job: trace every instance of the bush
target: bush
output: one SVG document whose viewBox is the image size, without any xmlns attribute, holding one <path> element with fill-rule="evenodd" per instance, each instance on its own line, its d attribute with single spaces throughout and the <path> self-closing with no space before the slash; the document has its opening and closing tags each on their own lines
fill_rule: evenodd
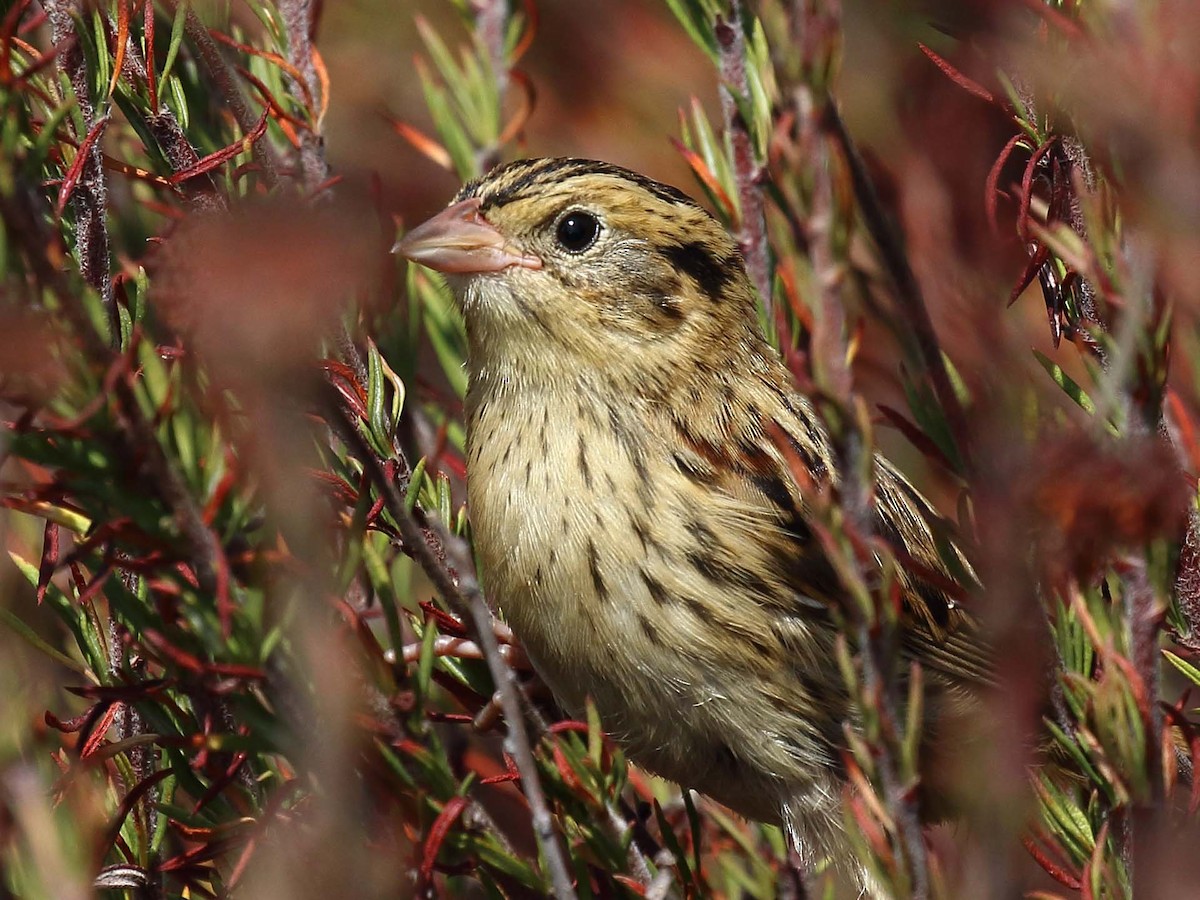
<svg viewBox="0 0 1200 900">
<path fill-rule="evenodd" d="M 464 180 L 517 153 L 534 154 L 535 83 L 556 115 L 541 142 L 553 149 L 584 128 L 566 93 L 635 59 L 637 76 L 709 69 L 718 101 L 680 110 L 677 149 L 711 208 L 737 238 L 762 304 L 763 323 L 845 447 L 882 443 L 952 515 L 983 586 L 969 600 L 997 651 L 986 746 L 953 759 L 971 788 L 962 827 L 927 830 L 915 818 L 918 689 L 899 698 L 890 592 L 861 582 L 844 624 L 843 667 L 864 711 L 863 732 L 847 751 L 846 819 L 862 861 L 894 896 L 1181 896 L 1200 883 L 1185 834 L 1194 837 L 1196 728 L 1186 689 L 1200 683 L 1196 309 L 1200 12 L 1180 0 L 1125 6 L 1046 1 L 915 8 L 822 1 L 666 0 L 671 14 L 628 0 L 611 13 L 612 35 L 589 34 L 582 6 L 546 2 L 550 58 L 540 79 L 517 68 L 540 41 L 534 4 L 457 0 L 411 27 L 421 46 L 408 78 L 428 107 L 388 116 L 401 186 L 326 162 L 325 138 L 349 148 L 361 135 L 329 133 L 326 112 L 338 89 L 318 48 L 322 3 L 11 0 L 0 23 L 0 382 L 6 546 L 12 559 L 0 608 L 0 893 L 18 897 L 377 896 L 794 896 L 838 890 L 818 872 L 802 872 L 777 829 L 750 824 L 630 767 L 597 721 L 561 721 L 502 624 L 492 620 L 473 568 L 462 490 L 463 329 L 444 285 L 390 256 L 398 198 L 411 207 L 438 166 Z M 852 573 L 864 534 L 836 502 L 820 520 Z M 376 54 L 390 13 L 365 5 L 337 11 Z M 675 28 L 659 69 L 633 40 Z M 840 494 L 871 500 L 865 463 Z M 659 166 L 639 137 L 621 162 Z M 364 53 L 368 81 L 391 63 Z M 637 83 L 625 114 L 659 85 Z"/>
</svg>

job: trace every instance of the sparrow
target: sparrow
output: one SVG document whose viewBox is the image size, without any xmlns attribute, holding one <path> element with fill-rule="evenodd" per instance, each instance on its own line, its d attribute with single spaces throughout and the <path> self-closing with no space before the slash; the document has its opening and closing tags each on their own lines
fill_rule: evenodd
<svg viewBox="0 0 1200 900">
<path fill-rule="evenodd" d="M 683 192 L 626 169 L 594 160 L 540 158 L 512 162 L 466 184 L 446 209 L 404 236 L 397 252 L 443 274 L 461 309 L 468 339 L 466 400 L 467 508 L 486 589 L 565 710 L 578 714 L 590 697 L 608 731 L 643 768 L 710 797 L 750 819 L 784 825 L 807 861 L 830 860 L 864 891 L 871 889 L 843 830 L 847 732 L 860 718 L 836 659 L 837 609 L 846 592 L 809 525 L 815 489 L 836 490 L 840 477 L 828 429 L 764 335 L 741 253 L 721 225 Z M 938 551 L 932 507 L 886 458 L 875 456 L 874 529 L 896 549 L 903 606 L 900 645 L 926 674 L 924 743 L 935 744 L 968 709 L 992 668 L 976 623 L 946 587 L 952 576 Z"/>
</svg>

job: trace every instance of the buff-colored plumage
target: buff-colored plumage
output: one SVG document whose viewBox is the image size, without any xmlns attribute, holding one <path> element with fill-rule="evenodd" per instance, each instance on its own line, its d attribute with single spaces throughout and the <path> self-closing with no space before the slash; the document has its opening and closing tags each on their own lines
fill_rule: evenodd
<svg viewBox="0 0 1200 900">
<path fill-rule="evenodd" d="M 798 460 L 816 484 L 838 481 L 825 429 L 760 331 L 752 291 L 734 242 L 708 214 L 676 190 L 607 164 L 581 160 L 527 160 L 500 169 L 465 187 L 450 210 L 409 236 L 400 250 L 444 272 L 462 306 L 469 337 L 467 410 L 469 511 L 486 585 L 546 682 L 571 711 L 592 697 L 606 727 L 639 764 L 755 819 L 787 823 L 810 856 L 849 859 L 841 824 L 843 723 L 856 719 L 835 660 L 831 606 L 840 586 L 805 525 L 805 489 L 791 473 Z M 906 575 L 905 646 L 929 671 L 931 716 L 936 717 L 988 673 L 965 614 L 938 589 Z M 877 461 L 878 531 L 927 571 L 946 571 L 932 541 L 927 504 L 890 464 Z M 593 241 L 582 244 L 592 219 L 599 225 Z"/>
</svg>

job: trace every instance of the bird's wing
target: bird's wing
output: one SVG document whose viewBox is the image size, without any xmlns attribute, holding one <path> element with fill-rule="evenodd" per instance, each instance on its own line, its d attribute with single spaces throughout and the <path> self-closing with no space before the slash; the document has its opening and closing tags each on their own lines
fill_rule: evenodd
<svg viewBox="0 0 1200 900">
<path fill-rule="evenodd" d="M 895 554 L 902 597 L 902 646 L 905 654 L 920 661 L 927 668 L 957 681 L 984 683 L 992 681 L 993 660 L 976 622 L 963 606 L 969 590 L 963 584 L 974 586 L 975 574 L 951 537 L 952 526 L 939 517 L 927 501 L 884 457 L 876 455 L 875 528 Z M 830 475 L 818 471 L 814 477 L 811 448 L 801 456 L 802 444 L 811 443 L 812 423 L 805 423 L 805 434 L 796 434 L 796 424 L 783 418 L 776 428 L 768 428 L 768 440 L 779 453 L 778 463 L 789 473 L 786 498 L 777 488 L 768 500 L 781 508 L 781 518 L 797 564 L 791 567 L 789 580 L 806 602 L 816 597 L 832 602 L 841 592 L 833 566 L 820 558 L 809 515 L 809 498 Z M 826 457 L 826 464 L 833 470 L 832 461 Z"/>
</svg>

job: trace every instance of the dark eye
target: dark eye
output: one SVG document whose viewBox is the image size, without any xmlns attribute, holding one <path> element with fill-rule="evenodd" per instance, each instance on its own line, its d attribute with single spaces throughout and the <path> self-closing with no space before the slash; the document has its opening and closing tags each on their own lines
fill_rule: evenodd
<svg viewBox="0 0 1200 900">
<path fill-rule="evenodd" d="M 559 244 L 568 251 L 575 253 L 580 253 L 589 248 L 597 239 L 600 229 L 600 224 L 596 217 L 588 213 L 580 211 L 574 211 L 566 214 L 559 222 L 556 229 L 556 237 Z"/>
</svg>

